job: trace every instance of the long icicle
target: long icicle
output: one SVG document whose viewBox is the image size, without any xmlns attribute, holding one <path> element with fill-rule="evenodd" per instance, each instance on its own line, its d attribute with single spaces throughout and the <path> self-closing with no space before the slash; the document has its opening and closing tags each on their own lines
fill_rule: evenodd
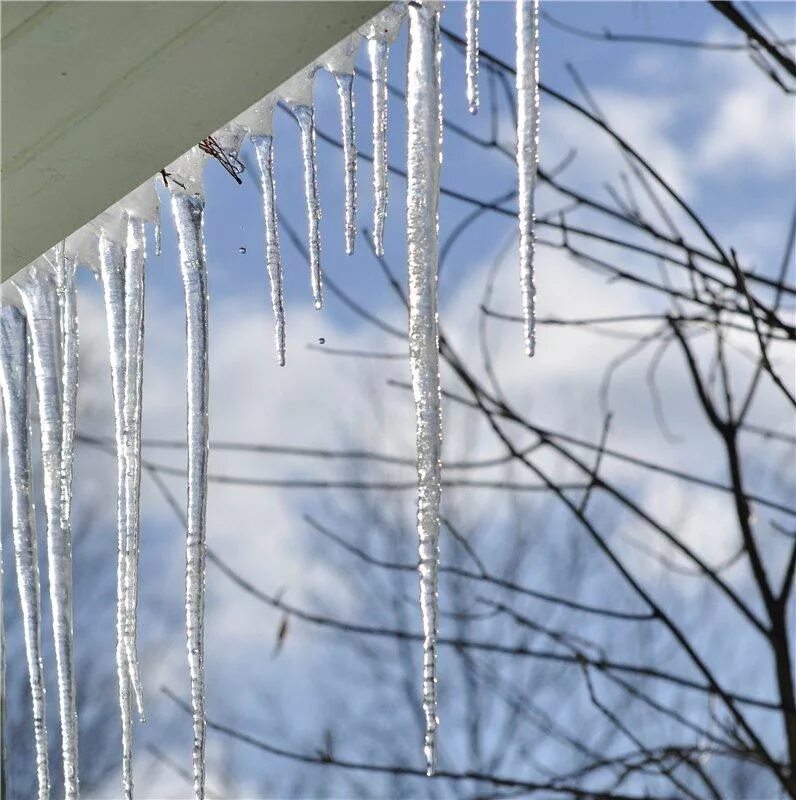
<svg viewBox="0 0 796 800">
<path fill-rule="evenodd" d="M 355 108 L 353 87 L 354 81 L 354 75 L 349 73 L 333 72 L 336 83 L 339 103 L 345 174 L 345 245 L 346 253 L 350 255 L 354 250 L 356 234 L 357 175 L 357 155 L 355 139 Z"/>
<path fill-rule="evenodd" d="M 323 306 L 322 288 L 322 274 L 320 260 L 321 245 L 320 240 L 320 225 L 321 211 L 318 191 L 315 126 L 313 106 L 302 104 L 292 104 L 290 108 L 300 128 L 304 175 L 304 185 L 307 211 L 308 233 L 308 243 L 312 289 L 315 308 L 319 311 Z"/>
<path fill-rule="evenodd" d="M 137 622 L 140 522 L 141 434 L 141 417 L 143 362 L 144 298 L 146 247 L 145 228 L 143 220 L 129 214 L 125 234 L 124 321 L 124 385 L 122 409 L 123 425 L 125 516 L 125 651 L 130 673 L 130 678 L 140 719 L 144 719 L 143 695 L 137 651 Z"/>
<path fill-rule="evenodd" d="M 407 74 L 407 221 L 410 365 L 415 403 L 418 488 L 417 524 L 419 545 L 420 602 L 424 635 L 423 654 L 423 709 L 426 722 L 425 749 L 428 775 L 436 770 L 437 701 L 436 688 L 436 645 L 438 625 L 439 525 L 439 506 L 441 495 L 441 400 L 438 355 L 439 342 L 437 308 L 438 223 L 442 131 L 441 63 L 439 3 L 424 2 L 408 4 L 409 36 Z"/>
<path fill-rule="evenodd" d="M 75 431 L 77 407 L 79 342 L 75 277 L 76 266 L 73 260 L 66 258 L 65 247 L 63 241 L 55 249 L 56 282 L 58 293 L 61 351 L 62 399 L 62 427 L 60 472 L 61 522 L 64 538 L 71 543 L 72 538 L 72 527 L 71 518 Z"/>
<path fill-rule="evenodd" d="M 383 255 L 383 242 L 388 196 L 387 129 L 388 103 L 388 87 L 387 83 L 389 52 L 389 42 L 385 37 L 377 36 L 368 40 L 368 49 L 371 71 L 372 104 L 373 170 L 374 203 L 373 236 L 374 249 L 377 256 Z"/>
<path fill-rule="evenodd" d="M 116 624 L 117 628 L 116 661 L 122 733 L 122 781 L 125 798 L 133 798 L 132 758 L 133 747 L 130 668 L 125 645 L 126 619 L 125 588 L 127 563 L 126 554 L 127 539 L 126 520 L 124 425 L 124 369 L 125 327 L 124 252 L 121 245 L 103 232 L 99 240 L 100 273 L 103 289 L 108 336 L 114 409 L 117 467 L 117 605 Z"/>
<path fill-rule="evenodd" d="M 48 800 L 50 787 L 47 738 L 44 676 L 41 649 L 41 598 L 36 528 L 31 477 L 27 325 L 23 312 L 14 306 L 3 306 L 0 310 L 0 387 L 3 401 L 6 433 L 8 440 L 8 462 L 12 524 L 17 580 L 22 614 L 25 646 L 31 694 L 39 800 Z"/>
<path fill-rule="evenodd" d="M 468 106 L 470 114 L 477 114 L 479 107 L 479 19 L 480 5 L 479 0 L 466 0 L 466 73 Z"/>
<path fill-rule="evenodd" d="M 186 310 L 187 364 L 187 394 L 188 480 L 186 558 L 186 614 L 188 661 L 190 674 L 194 740 L 192 750 L 194 793 L 196 800 L 204 799 L 206 722 L 205 707 L 204 641 L 206 518 L 208 442 L 208 292 L 203 227 L 204 199 L 200 196 L 181 191 L 175 187 L 172 191 L 171 205 L 177 231 Z"/>
<path fill-rule="evenodd" d="M 72 594 L 72 564 L 71 541 L 61 522 L 61 450 L 62 438 L 58 348 L 58 309 L 57 290 L 51 267 L 35 263 L 16 285 L 22 297 L 30 332 L 40 426 L 50 594 L 52 610 L 58 686 L 65 796 L 69 800 L 75 800 L 79 793 L 77 722 L 73 648 Z"/>
<path fill-rule="evenodd" d="M 273 135 L 251 136 L 259 166 L 265 227 L 266 262 L 269 279 L 271 302 L 275 323 L 275 340 L 277 359 L 280 366 L 284 366 L 286 347 L 285 320 L 283 282 L 277 214 L 273 143 Z"/>
<path fill-rule="evenodd" d="M 536 294 L 534 275 L 534 252 L 535 236 L 534 195 L 538 158 L 539 128 L 539 45 L 538 28 L 539 0 L 516 0 L 516 82 L 518 113 L 517 130 L 517 147 L 520 253 L 520 280 L 524 325 L 525 350 L 528 356 L 534 356 L 536 342 L 535 310 Z"/>
</svg>

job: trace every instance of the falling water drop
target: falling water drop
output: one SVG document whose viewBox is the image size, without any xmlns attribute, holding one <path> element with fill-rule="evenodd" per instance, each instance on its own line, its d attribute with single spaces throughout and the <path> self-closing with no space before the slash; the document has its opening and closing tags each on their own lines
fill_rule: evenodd
<svg viewBox="0 0 796 800">
<path fill-rule="evenodd" d="M 243 255 L 247 253 L 247 248 L 244 246 L 242 246 L 238 248 L 238 253 L 242 255 Z"/>
<path fill-rule="evenodd" d="M 304 184 L 307 212 L 310 268 L 314 306 L 319 311 L 322 307 L 322 276 L 320 260 L 320 222 L 321 212 L 318 191 L 316 153 L 316 139 L 313 106 L 304 104 L 290 104 L 290 108 L 300 128 L 304 173 Z"/>
<path fill-rule="evenodd" d="M 468 107 L 471 114 L 477 114 L 479 106 L 479 88 L 478 84 L 479 76 L 479 0 L 467 0 L 466 5 L 466 74 Z"/>
<path fill-rule="evenodd" d="M 44 676 L 41 649 L 41 600 L 36 529 L 31 478 L 28 357 L 27 326 L 23 312 L 12 304 L 0 308 L 0 379 L 8 444 L 8 471 L 10 486 L 11 513 L 17 580 L 22 614 L 25 646 L 31 695 L 39 800 L 48 800 L 50 787 L 47 740 Z"/>
<path fill-rule="evenodd" d="M 206 721 L 205 706 L 204 635 L 207 474 L 208 446 L 208 295 L 203 226 L 204 199 L 172 188 L 172 211 L 177 231 L 186 310 L 187 359 L 187 393 L 188 481 L 186 555 L 186 617 L 188 660 L 191 688 L 191 703 L 193 719 L 193 745 L 192 752 L 194 791 L 196 800 L 204 799 Z"/>
<path fill-rule="evenodd" d="M 72 564 L 71 541 L 61 522 L 61 474 L 62 414 L 58 351 L 58 309 L 57 290 L 51 266 L 45 257 L 31 265 L 24 276 L 14 283 L 22 297 L 30 333 L 40 426 L 50 597 L 52 609 L 57 672 L 65 794 L 66 800 L 76 800 L 79 792 L 77 722 L 74 670 L 72 610 Z"/>
<path fill-rule="evenodd" d="M 438 357 L 439 340 L 437 318 L 438 217 L 442 128 L 439 3 L 426 2 L 409 4 L 409 44 L 407 70 L 407 220 L 410 364 L 416 411 L 416 433 L 418 492 L 417 523 L 419 542 L 420 600 L 424 637 L 423 650 L 423 709 L 426 722 L 425 749 L 428 775 L 436 770 L 437 701 L 436 690 L 436 655 L 438 623 L 439 525 L 439 506 L 441 494 L 441 402 Z"/>
<path fill-rule="evenodd" d="M 284 366 L 286 345 L 285 336 L 285 319 L 281 261 L 276 204 L 273 144 L 273 136 L 252 136 L 260 173 L 266 237 L 266 260 L 270 286 L 271 301 L 275 322 L 275 337 L 277 360 L 280 366 Z"/>
<path fill-rule="evenodd" d="M 524 323 L 525 350 L 528 356 L 534 356 L 536 343 L 535 314 L 534 245 L 535 241 L 534 196 L 538 158 L 539 126 L 539 73 L 538 0 L 516 0 L 516 82 L 518 113 L 517 124 L 517 154 L 518 178 L 520 254 L 520 282 Z"/>
</svg>

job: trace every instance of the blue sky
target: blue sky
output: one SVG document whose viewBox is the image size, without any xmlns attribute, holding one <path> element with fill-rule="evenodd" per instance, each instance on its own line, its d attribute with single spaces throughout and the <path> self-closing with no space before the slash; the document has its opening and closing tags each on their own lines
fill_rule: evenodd
<svg viewBox="0 0 796 800">
<path fill-rule="evenodd" d="M 206 233 L 211 295 L 211 438 L 315 446 L 360 446 L 412 456 L 413 428 L 410 397 L 386 386 L 387 379 L 407 380 L 405 360 L 362 361 L 324 356 L 323 347 L 402 353 L 405 343 L 361 322 L 327 291 L 323 313 L 312 310 L 308 269 L 283 230 L 288 346 L 286 368 L 275 366 L 265 267 L 262 215 L 256 177 L 248 173 L 240 187 L 214 162 L 206 173 Z M 653 160 L 747 263 L 772 274 L 782 256 L 795 176 L 793 105 L 741 54 L 595 41 L 574 36 L 543 20 L 541 34 L 541 80 L 572 98 L 579 94 L 566 65 L 572 63 L 618 131 Z M 299 747 L 354 702 L 357 662 L 329 639 L 296 629 L 280 659 L 270 657 L 278 618 L 208 570 L 208 693 L 210 714 Z M 207 537 L 241 572 L 270 592 L 284 588 L 290 600 L 333 610 L 343 617 L 369 618 L 368 602 L 308 536 L 301 514 L 312 512 L 354 522 L 358 506 L 349 497 L 211 485 Z M 150 722 L 136 731 L 139 742 L 154 741 L 188 767 L 189 720 L 157 693 L 160 683 L 186 695 L 182 602 L 182 537 L 159 494 L 145 480 L 141 622 Z M 544 425 L 570 426 L 591 439 L 600 435 L 600 378 L 622 344 L 555 328 L 541 328 L 537 359 L 524 360 L 519 327 L 505 324 L 489 330 L 503 384 Z M 184 325 L 175 233 L 164 204 L 162 255 L 148 261 L 144 434 L 177 439 L 184 433 Z M 616 446 L 717 475 L 715 442 L 704 434 L 675 364 L 665 359 L 661 367 L 663 400 L 676 434 L 693 444 L 685 453 L 661 434 L 643 384 L 643 363 L 618 373 L 610 399 L 618 421 Z M 405 317 L 361 236 L 353 256 L 344 255 L 341 151 L 318 141 L 324 271 L 371 311 L 402 329 Z M 589 30 L 737 42 L 738 36 L 704 2 L 543 3 L 555 19 Z M 440 282 L 442 324 L 463 352 L 478 352 L 477 312 L 488 271 L 514 232 L 511 218 L 486 215 L 454 247 Z M 660 308 L 658 300 L 577 269 L 558 251 L 539 247 L 539 315 L 605 314 Z M 624 168 L 614 148 L 550 98 L 543 96 L 541 164 L 550 169 L 574 146 L 578 156 L 565 174 L 571 184 L 611 202 L 602 186 Z M 81 343 L 84 353 L 80 430 L 102 436 L 112 432 L 100 289 L 85 272 L 80 287 Z M 718 559 L 732 550 L 733 542 L 705 534 L 728 520 L 727 504 L 706 493 L 682 497 L 674 487 L 652 485 L 617 466 L 615 476 L 666 519 L 683 515 L 682 529 L 701 550 Z M 510 191 L 517 180 L 508 160 L 445 134 L 442 184 L 485 199 Z M 98 552 L 112 583 L 114 484 L 111 458 L 83 448 L 76 466 L 78 502 L 90 510 Z M 209 784 L 247 794 L 273 780 L 274 792 L 291 792 L 286 764 L 227 746 L 211 733 Z M 278 203 L 282 219 L 306 236 L 297 125 L 280 110 L 275 123 Z M 113 674 L 113 604 L 97 609 L 97 572 L 82 573 L 76 601 L 78 647 L 90 649 Z M 343 478 L 334 465 L 215 452 L 212 472 L 285 478 Z M 457 124 L 484 134 L 487 121 L 467 114 L 462 55 L 445 42 L 443 59 L 444 111 Z M 512 3 L 481 2 L 481 46 L 511 63 L 514 59 Z M 397 275 L 404 275 L 404 181 L 391 177 L 385 256 Z M 494 452 L 496 446 L 449 408 L 445 421 L 447 459 Z M 140 753 L 137 763 L 140 797 L 184 797 L 187 784 Z M 520 310 L 514 245 L 499 259 L 494 307 L 514 314 Z M 471 517 L 499 531 L 511 514 L 501 498 L 483 491 L 460 502 Z M 318 130 L 338 135 L 337 100 L 332 77 L 321 73 L 315 83 Z M 404 111 L 394 98 L 389 107 L 389 161 L 404 165 Z M 367 80 L 356 79 L 358 146 L 370 153 L 370 98 Z M 394 734 L 416 765 L 423 755 L 408 712 L 397 713 Z M 783 34 L 794 35 L 793 8 L 782 2 L 754 5 Z M 370 167 L 359 161 L 359 225 L 371 226 L 372 198 Z M 415 500 L 410 490 L 384 504 L 399 525 L 411 531 Z M 455 200 L 442 199 L 440 225 L 443 238 L 471 209 Z M 769 492 L 786 494 L 793 477 L 762 470 L 751 479 Z M 391 50 L 390 82 L 401 88 L 406 46 L 404 30 Z M 660 567 L 636 549 L 628 557 L 654 586 L 661 581 Z M 773 427 L 788 427 L 788 415 L 772 401 L 757 412 Z M 442 24 L 462 33 L 464 4 L 448 3 Z M 451 723 L 442 757 L 461 765 L 463 757 Z M 182 452 L 158 451 L 147 455 L 159 463 L 183 466 Z M 540 215 L 561 203 L 543 186 L 537 194 Z M 500 139 L 512 145 L 511 124 L 504 105 Z M 117 776 L 112 773 L 95 797 L 115 792 Z M 455 719 L 454 697 L 445 696 L 441 713 Z M 343 781 L 326 786 L 330 794 L 355 791 Z M 630 540 L 642 534 L 618 520 L 617 529 Z M 370 716 L 350 747 L 364 747 Z M 411 561 L 415 543 L 404 536 L 401 553 Z M 180 479 L 167 480 L 179 500 L 185 492 Z M 83 624 L 100 632 L 81 640 Z M 674 602 L 694 600 L 684 587 Z M 55 730 L 55 703 L 50 702 L 50 729 Z M 395 476 L 375 468 L 364 477 Z M 596 578 L 586 591 L 605 591 Z"/>
</svg>

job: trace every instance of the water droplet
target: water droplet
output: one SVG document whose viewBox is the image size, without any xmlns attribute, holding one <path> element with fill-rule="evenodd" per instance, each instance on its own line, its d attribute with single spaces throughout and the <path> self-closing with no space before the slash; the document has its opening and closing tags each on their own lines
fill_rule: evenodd
<svg viewBox="0 0 796 800">
<path fill-rule="evenodd" d="M 242 246 L 238 248 L 239 255 L 240 254 L 246 254 L 247 250 L 248 249 L 244 246 Z"/>
<path fill-rule="evenodd" d="M 318 339 L 318 343 L 322 345 L 325 344 L 326 341 L 324 337 L 319 337 Z"/>
</svg>

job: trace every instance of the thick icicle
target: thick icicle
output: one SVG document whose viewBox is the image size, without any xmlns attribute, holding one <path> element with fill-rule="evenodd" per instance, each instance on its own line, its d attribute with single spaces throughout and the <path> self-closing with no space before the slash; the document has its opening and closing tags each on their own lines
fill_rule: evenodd
<svg viewBox="0 0 796 800">
<path fill-rule="evenodd" d="M 441 400 L 438 358 L 437 279 L 438 255 L 438 215 L 442 137 L 441 62 L 439 19 L 440 4 L 427 2 L 409 4 L 409 45 L 407 71 L 407 220 L 410 364 L 416 411 L 416 434 L 418 489 L 417 522 L 419 541 L 420 600 L 424 635 L 423 658 L 423 709 L 426 721 L 425 751 L 428 773 L 432 775 L 436 767 L 437 702 L 436 691 L 436 644 L 438 625 L 439 507 L 441 492 Z"/>
<path fill-rule="evenodd" d="M 137 621 L 140 523 L 141 429 L 141 413 L 143 366 L 144 302 L 146 247 L 144 220 L 128 214 L 126 230 L 124 290 L 124 387 L 122 408 L 123 424 L 125 515 L 125 650 L 139 715 L 143 720 L 144 712 L 137 652 Z"/>
<path fill-rule="evenodd" d="M 479 88 L 478 84 L 479 74 L 479 0 L 467 0 L 466 5 L 466 71 L 468 107 L 471 114 L 477 114 L 479 106 Z"/>
<path fill-rule="evenodd" d="M 124 425 L 125 333 L 125 279 L 124 252 L 122 246 L 103 231 L 99 240 L 99 260 L 106 315 L 114 406 L 115 431 L 117 462 L 117 609 L 116 622 L 117 630 L 116 661 L 122 731 L 122 779 L 125 798 L 132 798 L 133 792 L 132 761 L 132 723 L 130 666 L 125 645 L 126 623 L 126 596 L 125 592 L 127 561 L 126 556 L 127 537 L 126 516 Z"/>
<path fill-rule="evenodd" d="M 271 302 L 275 321 L 275 338 L 277 359 L 280 366 L 285 365 L 285 319 L 282 270 L 277 215 L 273 144 L 273 135 L 252 136 L 260 173 L 264 217 L 265 225 L 266 261 L 270 287 Z"/>
<path fill-rule="evenodd" d="M 526 355 L 534 356 L 536 341 L 535 320 L 534 245 L 535 241 L 534 196 L 538 158 L 539 124 L 539 52 L 538 23 L 539 0 L 516 0 L 516 82 L 518 111 L 517 134 L 517 147 L 520 253 L 520 281 L 524 322 L 524 332 Z"/>
<path fill-rule="evenodd" d="M 355 119 L 353 86 L 354 80 L 354 74 L 335 72 L 333 74 L 336 82 L 339 102 L 345 173 L 345 246 L 347 255 L 353 254 L 356 235 L 356 216 L 357 188 L 356 184 L 357 154 L 355 140 Z"/>
<path fill-rule="evenodd" d="M 389 40 L 381 35 L 367 41 L 371 68 L 372 105 L 373 111 L 373 170 L 374 204 L 373 239 L 375 252 L 379 256 L 383 255 L 383 239 L 388 197 L 387 128 L 388 100 L 388 91 L 387 80 L 388 74 Z"/>
<path fill-rule="evenodd" d="M 204 636 L 207 467 L 208 455 L 208 295 L 203 226 L 204 199 L 198 194 L 192 194 L 173 188 L 171 204 L 178 236 L 181 269 L 185 295 L 187 348 L 188 480 L 186 559 L 186 615 L 188 658 L 191 686 L 194 738 L 192 755 L 195 799 L 204 798 L 206 718 L 205 711 Z"/>
<path fill-rule="evenodd" d="M 49 780 L 44 677 L 41 650 L 41 605 L 37 542 L 31 476 L 29 397 L 27 327 L 24 315 L 19 308 L 10 305 L 0 308 L 0 386 L 2 393 L 8 449 L 8 462 L 12 524 L 17 580 L 21 607 L 32 704 L 39 800 L 46 800 L 49 796 Z"/>
<path fill-rule="evenodd" d="M 314 120 L 314 110 L 311 105 L 290 103 L 290 108 L 300 127 L 304 174 L 304 183 L 308 224 L 308 243 L 312 289 L 315 308 L 320 311 L 323 303 L 322 292 L 322 274 L 320 260 L 320 225 L 321 211 L 318 192 L 315 125 Z"/>
<path fill-rule="evenodd" d="M 79 793 L 77 720 L 75 694 L 72 626 L 72 555 L 68 529 L 64 530 L 61 520 L 61 450 L 62 438 L 58 348 L 58 308 L 57 291 L 51 268 L 45 263 L 38 262 L 29 267 L 25 276 L 15 283 L 21 294 L 30 331 L 40 426 L 45 513 L 46 519 L 49 581 L 57 670 L 65 796 L 69 800 L 77 798 Z"/>
</svg>

